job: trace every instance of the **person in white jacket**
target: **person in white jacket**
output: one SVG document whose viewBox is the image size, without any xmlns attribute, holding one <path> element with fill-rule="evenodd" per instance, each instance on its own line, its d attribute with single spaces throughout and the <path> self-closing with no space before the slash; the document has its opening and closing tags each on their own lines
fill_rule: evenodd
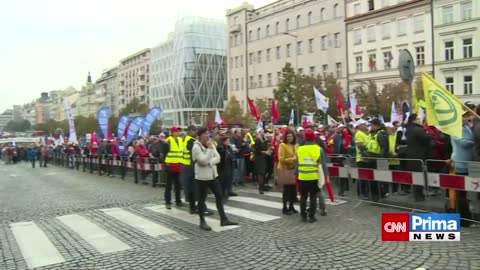
<svg viewBox="0 0 480 270">
<path fill-rule="evenodd" d="M 211 227 L 206 222 L 204 217 L 206 209 L 205 201 L 207 196 L 207 190 L 210 189 L 215 196 L 217 210 L 221 219 L 221 226 L 226 226 L 237 225 L 238 223 L 228 220 L 224 211 L 222 194 L 220 185 L 217 179 L 218 175 L 216 166 L 220 161 L 220 156 L 217 151 L 212 142 L 210 141 L 208 131 L 206 128 L 201 128 L 197 131 L 198 141 L 195 142 L 192 149 L 192 160 L 194 164 L 195 178 L 198 189 L 198 211 L 200 218 L 200 228 L 204 230 L 211 230 Z"/>
</svg>

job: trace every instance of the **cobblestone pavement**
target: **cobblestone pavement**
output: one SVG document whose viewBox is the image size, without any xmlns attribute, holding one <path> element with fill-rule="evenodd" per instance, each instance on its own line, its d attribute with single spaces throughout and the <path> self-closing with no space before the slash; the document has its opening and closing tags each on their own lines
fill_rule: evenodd
<svg viewBox="0 0 480 270">
<path fill-rule="evenodd" d="M 279 194 L 274 192 L 260 195 L 247 187 L 239 190 L 239 196 L 227 202 L 227 213 L 231 220 L 238 221 L 241 226 L 218 230 L 218 215 L 211 216 L 214 230 L 210 232 L 200 231 L 197 224 L 199 217 L 188 215 L 186 207 L 165 210 L 162 205 L 163 189 L 100 176 L 56 167 L 31 169 L 26 163 L 9 166 L 0 165 L 0 244 L 1 256 L 0 269 L 25 269 L 36 266 L 40 269 L 415 269 L 421 267 L 428 269 L 480 269 L 480 253 L 478 246 L 480 239 L 480 227 L 473 226 L 462 230 L 462 241 L 453 243 L 385 242 L 380 241 L 380 214 L 397 210 L 350 199 L 341 204 L 327 206 L 328 216 L 319 218 L 317 223 L 301 223 L 299 215 L 284 216 L 275 206 L 280 202 Z M 90 225 L 75 229 L 63 218 L 70 218 Z M 39 249 L 46 254 L 44 260 L 38 260 Z M 45 238 L 41 238 L 32 232 L 35 228 Z M 119 244 L 110 246 L 106 244 L 114 240 Z M 214 208 L 213 200 L 209 200 L 209 208 Z M 101 244 L 95 238 L 103 239 Z"/>
</svg>

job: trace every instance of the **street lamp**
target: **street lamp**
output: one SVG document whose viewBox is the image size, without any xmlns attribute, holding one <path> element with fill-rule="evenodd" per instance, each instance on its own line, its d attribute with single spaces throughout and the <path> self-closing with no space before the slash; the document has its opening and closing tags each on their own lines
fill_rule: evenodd
<svg viewBox="0 0 480 270">
<path fill-rule="evenodd" d="M 295 52 L 295 67 L 294 71 L 295 77 L 295 83 L 297 82 L 297 78 L 298 62 L 298 47 L 297 50 Z M 300 123 L 299 107 L 298 100 L 295 100 L 297 115 L 297 125 L 301 124 Z M 283 32 L 283 35 L 287 35 L 292 37 L 295 38 L 295 44 L 293 45 L 297 46 L 298 42 L 298 36 L 292 34 L 287 32 Z"/>
</svg>

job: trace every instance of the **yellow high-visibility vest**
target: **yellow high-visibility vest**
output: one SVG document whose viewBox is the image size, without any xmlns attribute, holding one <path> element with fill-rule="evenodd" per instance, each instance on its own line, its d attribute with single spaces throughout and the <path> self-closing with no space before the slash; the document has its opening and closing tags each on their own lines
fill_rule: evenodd
<svg viewBox="0 0 480 270">
<path fill-rule="evenodd" d="M 299 146 L 297 150 L 298 172 L 298 179 L 302 181 L 311 181 L 318 180 L 319 176 L 318 171 L 318 167 L 320 160 L 321 156 L 320 151 L 320 147 L 316 143 L 311 145 L 305 145 Z"/>
<path fill-rule="evenodd" d="M 178 136 L 176 141 L 172 136 L 167 137 L 167 141 L 169 144 L 169 152 L 168 152 L 166 157 L 165 162 L 170 164 L 181 163 L 182 163 L 183 159 L 183 155 L 182 146 L 183 146 L 182 139 Z"/>
<path fill-rule="evenodd" d="M 250 150 L 250 160 L 254 160 L 255 155 L 253 150 L 253 146 L 255 145 L 255 141 L 253 137 L 250 133 L 251 132 L 248 132 L 245 137 L 244 139 L 245 143 L 247 141 L 247 137 L 248 137 L 250 141 L 250 146 L 249 144 Z"/>
<path fill-rule="evenodd" d="M 182 147 L 183 153 L 183 159 L 182 164 L 185 165 L 191 165 L 191 154 L 187 147 L 190 140 L 194 140 L 196 139 L 188 135 L 185 137 L 185 141 L 183 143 L 183 149 Z"/>
<path fill-rule="evenodd" d="M 377 139 L 378 139 L 379 130 L 373 135 L 371 135 L 369 142 L 367 146 L 367 152 L 380 155 L 381 153 L 381 149 Z"/>
<path fill-rule="evenodd" d="M 393 155 L 395 154 L 396 138 L 396 134 L 391 134 L 393 135 L 389 135 L 389 153 Z M 389 159 L 388 163 L 390 164 L 388 165 L 400 165 L 400 160 L 396 159 Z"/>
</svg>

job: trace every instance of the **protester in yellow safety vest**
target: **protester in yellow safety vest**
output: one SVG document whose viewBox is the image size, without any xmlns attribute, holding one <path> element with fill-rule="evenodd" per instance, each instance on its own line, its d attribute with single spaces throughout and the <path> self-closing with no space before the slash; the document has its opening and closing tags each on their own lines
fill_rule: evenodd
<svg viewBox="0 0 480 270">
<path fill-rule="evenodd" d="M 365 154 L 367 146 L 369 143 L 368 126 L 367 128 L 368 121 L 361 119 L 356 122 L 354 126 L 357 131 L 356 131 L 354 139 L 356 144 L 356 162 L 358 168 L 367 168 L 368 166 L 366 161 L 363 157 Z M 365 180 L 358 179 L 357 190 L 357 195 L 362 199 L 368 199 L 369 190 L 368 187 L 368 182 Z"/>
<path fill-rule="evenodd" d="M 368 157 L 377 158 L 366 162 L 370 168 L 375 169 L 377 168 L 377 162 L 378 158 L 389 158 L 389 141 L 388 136 L 385 130 L 385 127 L 379 119 L 375 118 L 370 122 L 371 126 L 371 130 L 370 139 L 366 150 Z M 370 184 L 372 199 L 374 201 L 378 201 L 381 196 L 383 197 L 386 193 L 385 189 L 380 191 L 379 186 L 377 181 L 371 181 Z"/>
<path fill-rule="evenodd" d="M 315 215 L 317 206 L 316 198 L 319 191 L 318 183 L 319 177 L 319 165 L 321 164 L 323 172 L 325 177 L 328 177 L 328 172 L 325 153 L 322 148 L 315 143 L 315 135 L 313 129 L 307 128 L 304 132 L 305 143 L 297 148 L 296 159 L 296 174 L 298 178 L 301 197 L 300 202 L 301 215 L 303 223 L 307 221 L 307 215 L 306 202 L 308 195 L 310 200 L 309 217 L 309 221 L 312 223 L 316 221 Z M 322 210 L 321 215 L 326 215 L 326 211 Z"/>
<path fill-rule="evenodd" d="M 182 204 L 180 191 L 181 193 L 180 181 L 179 177 L 182 169 L 183 157 L 183 142 L 178 133 L 181 129 L 179 127 L 173 126 L 170 131 L 170 135 L 166 141 L 167 145 L 165 162 L 167 165 L 167 176 L 165 189 L 165 193 L 164 195 L 167 209 L 171 209 L 171 198 L 172 184 L 174 184 L 176 205 L 181 206 Z"/>
<path fill-rule="evenodd" d="M 180 178 L 183 186 L 186 199 L 189 202 L 190 214 L 196 214 L 197 212 L 195 191 L 196 191 L 194 175 L 194 167 L 192 163 L 191 156 L 192 149 L 195 141 L 196 133 L 197 129 L 193 126 L 189 126 L 186 131 L 186 136 L 183 142 L 182 148 L 183 156 L 182 164 L 183 164 L 181 173 Z"/>
</svg>

